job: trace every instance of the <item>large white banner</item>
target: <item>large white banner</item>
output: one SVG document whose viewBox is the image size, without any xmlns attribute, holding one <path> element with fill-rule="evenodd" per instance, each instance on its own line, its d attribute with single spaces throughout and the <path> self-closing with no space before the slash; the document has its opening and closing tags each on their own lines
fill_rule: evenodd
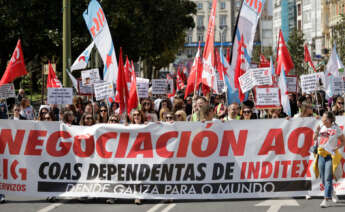
<svg viewBox="0 0 345 212">
<path fill-rule="evenodd" d="M 315 179 L 312 167 L 314 157 L 310 152 L 310 148 L 313 144 L 313 130 L 320 121 L 312 118 L 297 119 L 288 119 L 239 121 L 200 123 L 201 122 L 152 123 L 145 125 L 120 125 L 98 124 L 90 127 L 70 126 L 57 122 L 0 120 L 0 193 L 16 195 L 76 197 L 84 196 L 97 197 L 158 199 L 218 199 L 251 198 L 294 197 L 308 195 L 323 196 L 320 179 Z M 345 195 L 345 179 L 335 182 L 335 189 L 338 195 Z M 337 117 L 337 124 L 344 125 L 345 117 Z M 344 156 L 344 148 L 340 151 Z M 344 158 L 341 165 L 344 166 Z"/>
</svg>

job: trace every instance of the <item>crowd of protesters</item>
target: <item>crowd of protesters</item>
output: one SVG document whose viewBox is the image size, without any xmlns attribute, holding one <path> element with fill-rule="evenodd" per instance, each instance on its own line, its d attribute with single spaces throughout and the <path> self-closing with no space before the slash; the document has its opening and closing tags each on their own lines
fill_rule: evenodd
<svg viewBox="0 0 345 212">
<path fill-rule="evenodd" d="M 266 109 L 258 109 L 255 107 L 254 96 L 252 92 L 242 104 L 234 103 L 227 105 L 226 95 L 212 95 L 209 97 L 198 96 L 183 98 L 183 94 L 170 98 L 149 95 L 149 97 L 140 99 L 140 103 L 137 109 L 133 110 L 127 116 L 124 114 L 119 115 L 119 106 L 117 102 L 99 101 L 93 101 L 90 97 L 84 96 L 74 96 L 73 104 L 61 106 L 43 104 L 35 109 L 31 104 L 29 99 L 24 95 L 24 90 L 20 89 L 14 105 L 6 105 L 4 102 L 0 103 L 0 119 L 27 120 L 50 121 L 59 121 L 71 125 L 89 126 L 100 123 L 141 124 L 152 122 L 197 121 L 210 121 L 216 119 L 225 121 L 236 120 L 267 119 L 284 118 L 288 117 L 283 111 L 282 107 Z M 320 91 L 312 94 L 289 94 L 292 117 L 310 117 L 321 116 L 326 111 L 331 111 L 336 115 L 344 115 L 344 98 L 339 96 L 326 100 L 324 91 Z"/>
<path fill-rule="evenodd" d="M 20 89 L 17 97 L 12 105 L 4 102 L 0 103 L 0 119 L 26 120 L 49 121 L 58 121 L 70 125 L 90 126 L 101 123 L 130 125 L 131 124 L 146 124 L 150 122 L 166 122 L 185 121 L 189 122 L 221 120 L 225 123 L 234 120 L 271 119 L 283 118 L 288 119 L 308 117 L 322 117 L 323 114 L 331 111 L 335 115 L 344 115 L 344 98 L 340 95 L 327 100 L 323 91 L 319 91 L 311 94 L 290 94 L 291 118 L 284 113 L 281 107 L 266 109 L 256 109 L 253 92 L 249 94 L 247 100 L 240 104 L 238 103 L 226 104 L 227 100 L 225 95 L 211 95 L 207 97 L 201 96 L 188 97 L 184 99 L 183 93 L 178 93 L 174 98 L 168 98 L 164 96 L 151 96 L 149 90 L 149 97 L 140 99 L 140 103 L 137 109 L 133 109 L 127 117 L 125 114 L 119 114 L 119 106 L 117 102 L 97 101 L 93 101 L 89 96 L 74 96 L 73 104 L 61 106 L 43 104 L 35 109 L 28 98 L 25 94 L 24 90 Z M 5 201 L 4 196 L 0 194 L 0 203 Z M 107 199 L 106 203 L 113 203 L 115 199 Z M 140 204 L 140 200 L 136 198 L 135 203 Z M 49 197 L 48 200 L 55 200 L 55 197 Z"/>
</svg>

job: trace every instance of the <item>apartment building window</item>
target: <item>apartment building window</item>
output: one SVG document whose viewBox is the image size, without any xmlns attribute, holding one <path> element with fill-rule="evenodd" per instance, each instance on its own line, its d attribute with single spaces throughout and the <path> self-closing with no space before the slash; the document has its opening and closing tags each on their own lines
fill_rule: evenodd
<svg viewBox="0 0 345 212">
<path fill-rule="evenodd" d="M 198 42 L 203 42 L 204 40 L 204 35 L 203 34 L 205 33 L 202 32 L 200 32 L 197 34 Z"/>
<path fill-rule="evenodd" d="M 221 33 L 221 40 L 219 41 L 223 42 L 221 43 L 226 42 L 227 35 L 227 31 L 225 28 Z"/>
<path fill-rule="evenodd" d="M 209 2 L 208 5 L 209 9 L 212 9 L 212 2 Z"/>
<path fill-rule="evenodd" d="M 220 27 L 223 27 L 227 25 L 226 21 L 227 17 L 227 15 L 220 15 L 219 18 L 220 18 L 219 23 Z"/>
<path fill-rule="evenodd" d="M 221 2 L 220 4 L 220 8 L 223 9 L 227 8 L 226 7 L 226 3 L 225 2 Z"/>
<path fill-rule="evenodd" d="M 203 27 L 204 25 L 204 16 L 202 15 L 198 15 L 197 18 L 197 25 L 198 29 L 199 27 Z"/>
<path fill-rule="evenodd" d="M 198 3 L 197 4 L 197 9 L 200 10 L 203 8 L 203 4 L 204 3 L 200 2 Z"/>
<path fill-rule="evenodd" d="M 301 4 L 298 4 L 297 7 L 298 12 L 298 16 L 301 16 L 302 12 L 301 11 Z"/>
</svg>

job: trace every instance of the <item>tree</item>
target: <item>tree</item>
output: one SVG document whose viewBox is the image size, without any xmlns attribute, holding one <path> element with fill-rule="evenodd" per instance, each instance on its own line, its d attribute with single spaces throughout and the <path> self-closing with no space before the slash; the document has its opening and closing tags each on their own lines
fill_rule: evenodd
<svg viewBox="0 0 345 212">
<path fill-rule="evenodd" d="M 305 73 L 306 71 L 306 69 L 304 67 L 304 43 L 305 41 L 303 37 L 304 36 L 302 32 L 297 30 L 296 31 L 296 27 L 290 34 L 288 42 L 288 49 L 290 53 L 292 59 L 294 63 L 295 68 L 295 72 L 298 76 Z"/>
<path fill-rule="evenodd" d="M 335 42 L 337 47 L 337 51 L 340 58 L 340 60 L 345 61 L 345 36 L 344 38 L 345 32 L 345 16 L 344 14 L 340 14 L 341 18 L 335 26 L 334 25 L 333 31 L 333 35 L 332 39 L 333 43 Z"/>
<path fill-rule="evenodd" d="M 185 31 L 190 28 L 194 28 L 194 22 L 191 14 L 196 14 L 196 4 L 187 0 L 117 0 L 115 5 L 113 0 L 103 0 L 102 5 L 108 18 L 114 42 L 117 47 L 122 46 L 124 53 L 137 62 L 139 58 L 144 62 L 146 69 L 144 73 L 146 78 L 156 77 L 158 74 L 158 70 L 174 61 L 176 55 L 179 49 L 183 47 L 185 36 Z"/>
</svg>

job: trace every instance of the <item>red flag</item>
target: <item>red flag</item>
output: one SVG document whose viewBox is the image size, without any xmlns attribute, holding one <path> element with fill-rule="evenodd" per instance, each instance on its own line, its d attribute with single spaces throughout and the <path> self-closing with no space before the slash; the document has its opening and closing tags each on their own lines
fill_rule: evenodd
<svg viewBox="0 0 345 212">
<path fill-rule="evenodd" d="M 116 89 L 117 93 L 116 98 L 118 100 L 120 108 L 119 113 L 120 114 L 121 114 L 126 111 L 126 106 L 128 110 L 128 97 L 129 97 L 127 84 L 126 81 L 122 56 L 122 48 L 120 48 L 120 52 L 118 70 L 118 75 Z"/>
<path fill-rule="evenodd" d="M 175 85 L 174 87 L 173 85 L 173 92 L 168 94 L 167 93 L 168 98 L 170 98 L 176 95 Z M 169 74 L 166 75 L 167 79 L 168 80 L 173 80 L 172 76 Z"/>
<path fill-rule="evenodd" d="M 177 72 L 177 74 L 176 78 L 177 78 L 176 82 L 177 86 L 177 90 L 181 90 L 185 87 L 182 75 L 184 74 L 182 72 L 181 74 L 180 68 Z"/>
<path fill-rule="evenodd" d="M 284 70 L 287 76 L 290 70 L 294 68 L 294 65 L 290 55 L 287 47 L 285 43 L 283 35 L 281 30 L 280 29 L 278 43 L 278 47 L 277 62 L 276 75 L 279 76 L 282 68 L 282 65 L 284 65 Z"/>
<path fill-rule="evenodd" d="M 230 47 L 229 49 L 228 47 L 227 52 L 226 58 L 229 64 L 230 64 Z"/>
<path fill-rule="evenodd" d="M 216 68 L 219 74 L 219 80 L 224 80 L 224 69 L 225 69 L 221 61 L 220 56 L 218 51 L 215 51 L 216 64 Z"/>
<path fill-rule="evenodd" d="M 306 43 L 304 46 L 304 62 L 308 64 L 314 71 L 315 72 L 317 72 L 315 66 L 314 66 L 312 61 L 311 58 L 307 45 Z"/>
<path fill-rule="evenodd" d="M 52 66 L 50 62 L 49 63 L 47 82 L 47 88 L 60 88 L 62 87 L 61 83 L 58 79 Z"/>
<path fill-rule="evenodd" d="M 216 14 L 217 0 L 213 0 L 212 8 L 209 20 L 208 28 L 206 38 L 205 47 L 203 55 L 203 63 L 202 80 L 202 84 L 209 87 L 211 89 L 216 93 L 218 93 L 215 68 L 214 59 L 214 42 L 215 26 Z M 206 95 L 206 93 L 203 94 Z"/>
<path fill-rule="evenodd" d="M 128 56 L 126 56 L 126 63 L 124 68 L 125 72 L 125 78 L 127 83 L 130 83 L 131 82 L 131 78 L 132 74 L 131 73 L 131 69 L 132 69 L 128 59 Z"/>
<path fill-rule="evenodd" d="M 128 106 L 127 110 L 128 114 L 132 111 L 130 110 L 137 108 L 138 104 L 138 97 L 137 90 L 136 79 L 136 75 L 134 69 L 132 69 L 131 76 L 132 74 L 131 79 L 132 77 L 131 82 L 130 89 L 129 93 Z"/>
<path fill-rule="evenodd" d="M 264 55 L 262 54 L 260 54 L 260 61 L 259 68 L 271 67 L 270 66 L 270 61 L 266 59 Z"/>
<path fill-rule="evenodd" d="M 21 40 L 18 40 L 16 47 L 9 62 L 3 75 L 1 79 L 0 84 L 1 85 L 13 82 L 16 78 L 27 74 L 27 72 L 24 61 L 24 58 L 21 46 Z"/>
<path fill-rule="evenodd" d="M 199 44 L 198 50 L 194 59 L 193 65 L 192 65 L 190 73 L 187 81 L 187 85 L 185 91 L 185 99 L 190 93 L 194 92 L 201 82 L 201 77 L 202 63 L 200 57 L 200 41 Z"/>
<path fill-rule="evenodd" d="M 239 42 L 237 58 L 235 70 L 235 89 L 236 87 L 239 91 L 239 98 L 242 103 L 245 97 L 245 96 L 242 92 L 239 81 L 239 77 L 245 73 L 244 67 L 243 66 L 245 65 L 244 50 L 245 46 L 243 36 L 242 34 L 241 38 L 240 42 Z"/>
</svg>

